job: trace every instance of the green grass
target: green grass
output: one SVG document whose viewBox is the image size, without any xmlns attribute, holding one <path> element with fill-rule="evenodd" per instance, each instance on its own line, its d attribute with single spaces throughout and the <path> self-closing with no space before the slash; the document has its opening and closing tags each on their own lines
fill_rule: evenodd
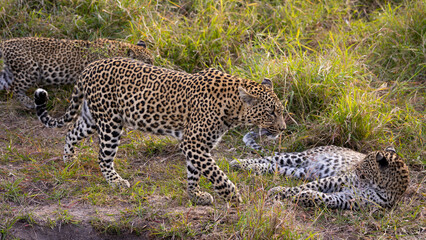
<svg viewBox="0 0 426 240">
<path fill-rule="evenodd" d="M 124 190 L 110 188 L 100 172 L 97 162 L 97 141 L 95 136 L 78 145 L 76 157 L 71 164 L 64 164 L 61 158 L 66 129 L 52 130 L 41 127 L 33 113 L 20 108 L 10 92 L 0 91 L 0 217 L 0 231 L 2 239 L 16 236 L 12 226 L 18 221 L 52 227 L 62 224 L 88 224 L 103 234 L 133 234 L 161 238 L 199 238 L 203 236 L 214 239 L 314 239 L 331 237 L 342 238 L 419 238 L 424 230 L 425 183 L 426 145 L 426 4 L 421 0 L 349 0 L 310 1 L 300 0 L 278 1 L 240 1 L 188 0 L 166 1 L 113 0 L 31 1 L 6 0 L 0 2 L 0 35 L 2 39 L 17 37 L 36 36 L 92 40 L 98 38 L 123 39 L 129 42 L 145 41 L 155 57 L 155 64 L 192 73 L 210 67 L 259 82 L 266 77 L 274 81 L 274 88 L 292 119 L 287 121 L 288 129 L 276 143 L 264 142 L 269 148 L 284 151 L 300 151 L 315 146 L 331 144 L 348 147 L 364 152 L 393 145 L 406 160 L 411 172 L 411 185 L 398 207 L 390 210 L 352 212 L 326 209 L 304 209 L 286 202 L 281 206 L 272 206 L 265 201 L 267 190 L 278 185 L 294 186 L 302 182 L 277 176 L 253 176 L 249 173 L 230 171 L 228 160 L 252 155 L 240 140 L 248 128 L 241 127 L 227 134 L 213 155 L 218 164 L 238 187 L 244 199 L 241 206 L 229 208 L 213 191 L 209 182 L 202 178 L 201 187 L 212 194 L 217 201 L 213 207 L 194 206 L 186 196 L 185 159 L 179 150 L 177 141 L 170 138 L 160 138 L 128 130 L 123 138 L 115 164 L 118 172 L 132 184 L 131 188 Z M 72 86 L 49 88 L 49 107 L 54 116 L 66 110 Z"/>
</svg>

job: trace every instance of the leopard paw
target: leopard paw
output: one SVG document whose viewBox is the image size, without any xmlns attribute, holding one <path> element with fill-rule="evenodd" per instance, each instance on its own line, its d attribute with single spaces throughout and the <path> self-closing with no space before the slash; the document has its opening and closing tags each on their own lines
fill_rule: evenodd
<svg viewBox="0 0 426 240">
<path fill-rule="evenodd" d="M 285 194 L 284 194 L 287 188 L 285 187 L 278 186 L 278 187 L 271 188 L 268 192 L 268 198 L 274 198 L 276 200 L 280 200 L 285 198 Z"/>
<path fill-rule="evenodd" d="M 191 196 L 191 201 L 197 204 L 198 205 L 211 205 L 213 202 L 213 198 L 210 193 L 204 192 L 199 192 L 196 194 L 193 195 L 195 196 Z"/>
<path fill-rule="evenodd" d="M 120 178 L 120 179 L 115 180 L 109 183 L 111 186 L 115 188 L 115 187 L 122 188 L 128 188 L 130 187 L 130 183 L 127 180 L 123 179 Z"/>
<path fill-rule="evenodd" d="M 231 168 L 238 170 L 242 169 L 242 167 L 240 163 L 240 160 L 234 160 L 229 163 L 229 164 Z"/>
</svg>

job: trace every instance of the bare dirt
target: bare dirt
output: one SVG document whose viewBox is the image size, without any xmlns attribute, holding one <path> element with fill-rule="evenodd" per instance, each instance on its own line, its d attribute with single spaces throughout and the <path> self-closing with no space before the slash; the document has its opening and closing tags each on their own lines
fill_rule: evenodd
<svg viewBox="0 0 426 240">
<path fill-rule="evenodd" d="M 120 239 L 130 239 L 128 240 L 137 239 L 151 239 L 145 234 L 138 235 L 134 234 L 125 234 L 115 235 L 100 233 L 94 229 L 88 224 L 69 224 L 56 226 L 52 228 L 36 225 L 29 224 L 24 221 L 20 221 L 15 224 L 11 232 L 16 238 L 23 239 L 30 239 L 63 240 L 96 240 L 107 239 L 111 240 Z"/>
</svg>

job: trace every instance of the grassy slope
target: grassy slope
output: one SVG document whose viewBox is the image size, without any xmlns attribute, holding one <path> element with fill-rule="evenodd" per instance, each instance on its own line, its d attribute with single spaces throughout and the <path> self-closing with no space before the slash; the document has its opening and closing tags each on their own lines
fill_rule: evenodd
<svg viewBox="0 0 426 240">
<path fill-rule="evenodd" d="M 226 136 L 214 155 L 220 166 L 238 186 L 245 202 L 237 208 L 228 208 L 220 199 L 214 207 L 197 207 L 192 205 L 186 196 L 184 158 L 177 149 L 177 142 L 172 139 L 145 136 L 138 132 L 128 132 L 120 149 L 116 165 L 122 176 L 130 180 L 132 186 L 129 190 L 117 191 L 106 185 L 95 160 L 97 148 L 95 139 L 81 143 L 77 161 L 67 167 L 60 159 L 65 131 L 42 129 L 33 114 L 20 109 L 8 93 L 1 93 L 1 102 L 0 148 L 0 230 L 7 238 L 19 234 L 12 226 L 17 222 L 54 226 L 68 223 L 85 224 L 110 234 L 136 233 L 153 237 L 205 238 L 328 238 L 332 237 L 415 238 L 425 230 L 425 204 L 426 75 L 426 4 L 422 0 L 386 2 L 377 0 L 325 1 L 256 1 L 247 4 L 236 1 L 139 1 L 135 0 L 109 1 L 33 1 L 29 4 L 14 0 L 0 2 L 0 33 L 2 38 L 41 36 L 76 39 L 118 38 L 133 42 L 143 38 L 156 57 L 156 65 L 192 72 L 208 67 L 215 67 L 230 73 L 258 81 L 267 76 L 274 81 L 276 90 L 293 120 L 288 122 L 289 130 L 271 147 L 285 151 L 297 151 L 318 145 L 333 144 L 349 147 L 364 152 L 393 144 L 410 166 L 412 184 L 397 209 L 388 210 L 351 212 L 325 209 L 305 209 L 286 203 L 281 207 L 265 204 L 265 191 L 276 185 L 294 185 L 301 182 L 276 176 L 253 176 L 247 173 L 229 171 L 226 159 L 249 156 L 251 152 L 242 145 L 241 134 L 248 129 L 237 129 Z M 70 87 L 51 95 L 53 110 L 59 113 L 65 108 Z M 201 185 L 211 193 L 210 184 L 203 180 Z"/>
</svg>

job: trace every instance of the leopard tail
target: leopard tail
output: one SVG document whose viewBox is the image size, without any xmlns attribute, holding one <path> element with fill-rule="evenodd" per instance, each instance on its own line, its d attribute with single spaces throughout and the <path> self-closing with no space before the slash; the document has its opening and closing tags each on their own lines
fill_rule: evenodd
<svg viewBox="0 0 426 240">
<path fill-rule="evenodd" d="M 78 109 L 80 109 L 84 95 L 81 86 L 82 85 L 78 83 L 74 85 L 74 90 L 72 95 L 71 102 L 64 115 L 58 118 L 54 118 L 50 116 L 46 108 L 48 98 L 48 94 L 45 90 L 40 88 L 35 91 L 35 102 L 37 115 L 39 119 L 46 127 L 53 128 L 61 128 L 67 123 L 74 121 L 77 117 L 77 113 L 81 111 Z"/>
</svg>

